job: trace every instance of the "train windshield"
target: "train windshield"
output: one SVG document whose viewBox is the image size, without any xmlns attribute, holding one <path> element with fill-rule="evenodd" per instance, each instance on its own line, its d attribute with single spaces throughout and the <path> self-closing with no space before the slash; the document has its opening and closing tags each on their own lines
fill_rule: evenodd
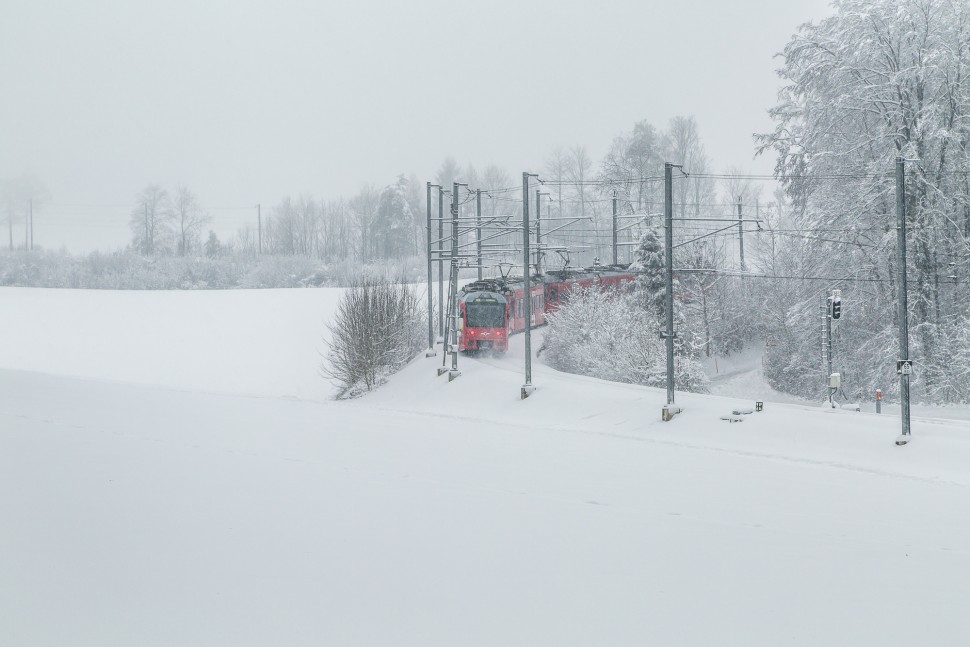
<svg viewBox="0 0 970 647">
<path fill-rule="evenodd" d="M 474 302 L 466 304 L 466 326 L 471 327 L 500 328 L 505 327 L 505 304 L 497 303 L 483 304 Z"/>
</svg>

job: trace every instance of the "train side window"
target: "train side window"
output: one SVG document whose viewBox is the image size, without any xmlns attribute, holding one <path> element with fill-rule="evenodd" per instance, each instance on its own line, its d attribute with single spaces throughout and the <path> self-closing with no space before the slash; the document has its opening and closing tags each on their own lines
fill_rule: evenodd
<svg viewBox="0 0 970 647">
<path fill-rule="evenodd" d="M 558 301 L 559 297 L 558 289 L 555 287 L 551 287 L 549 290 L 549 302 L 554 303 Z"/>
</svg>

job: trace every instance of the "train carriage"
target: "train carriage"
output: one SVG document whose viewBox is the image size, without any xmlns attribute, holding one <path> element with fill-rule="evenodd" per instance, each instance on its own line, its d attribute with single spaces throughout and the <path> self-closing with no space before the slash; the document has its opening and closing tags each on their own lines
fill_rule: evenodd
<svg viewBox="0 0 970 647">
<path fill-rule="evenodd" d="M 525 330 L 525 286 L 522 277 L 506 277 L 476 281 L 465 286 L 459 295 L 459 351 L 489 350 L 503 352 L 508 350 L 508 336 Z M 624 283 L 634 280 L 635 275 L 623 266 L 595 266 L 582 270 L 571 269 L 547 272 L 543 277 L 534 277 L 530 286 L 532 326 L 542 326 L 546 321 L 546 313 L 556 311 L 573 291 L 597 287 L 602 290 L 615 289 Z"/>
</svg>

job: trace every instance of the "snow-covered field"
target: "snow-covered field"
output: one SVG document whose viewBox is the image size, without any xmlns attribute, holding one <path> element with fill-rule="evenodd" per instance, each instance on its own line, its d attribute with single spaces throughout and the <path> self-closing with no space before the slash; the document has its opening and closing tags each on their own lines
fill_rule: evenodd
<svg viewBox="0 0 970 647">
<path fill-rule="evenodd" d="M 184 291 L 127 291 L 0 288 L 0 367 L 48 373 L 56 375 L 156 385 L 188 390 L 276 397 L 323 399 L 333 390 L 320 376 L 321 352 L 325 351 L 326 326 L 343 290 L 327 289 Z"/>
<path fill-rule="evenodd" d="M 442 357 L 420 358 L 378 392 L 350 404 L 326 401 L 329 389 L 317 373 L 325 323 L 339 293 L 321 290 L 142 293 L 3 289 L 0 297 L 0 645 L 963 645 L 970 637 L 970 423 L 916 418 L 910 446 L 894 447 L 898 418 L 771 402 L 738 424 L 718 417 L 755 399 L 677 394 L 686 411 L 668 424 L 658 420 L 664 392 L 557 373 L 536 361 L 533 397 L 521 402 L 521 336 L 507 358 L 461 359 L 462 376 L 452 383 L 434 373 Z M 754 380 L 740 394 L 760 389 Z"/>
</svg>

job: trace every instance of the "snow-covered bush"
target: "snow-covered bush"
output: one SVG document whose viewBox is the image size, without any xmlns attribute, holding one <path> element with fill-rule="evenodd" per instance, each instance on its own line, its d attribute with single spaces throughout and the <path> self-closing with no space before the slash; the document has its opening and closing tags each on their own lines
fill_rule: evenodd
<svg viewBox="0 0 970 647">
<path fill-rule="evenodd" d="M 614 381 L 663 387 L 666 379 L 666 346 L 660 337 L 655 313 L 644 310 L 643 299 L 631 294 L 609 294 L 594 289 L 575 293 L 557 312 L 548 315 L 549 327 L 545 337 L 544 352 L 547 363 L 559 370 Z M 675 384 L 678 389 L 699 392 L 707 391 L 707 380 L 699 363 L 690 350 L 678 341 L 675 350 Z"/>
<path fill-rule="evenodd" d="M 332 263 L 302 255 L 255 255 L 232 251 L 223 247 L 218 254 L 211 256 L 180 256 L 162 255 L 147 257 L 135 251 L 97 252 L 75 256 L 62 251 L 34 250 L 0 251 L 0 286 L 64 288 L 189 290 L 197 289 L 329 287 L 350 286 L 366 277 L 376 278 L 385 275 L 392 263 L 367 265 L 348 260 Z M 399 260 L 401 266 L 392 268 L 406 274 L 409 284 L 424 281 L 424 267 L 417 257 Z"/>
<path fill-rule="evenodd" d="M 371 390 L 383 383 L 389 375 L 406 365 L 424 346 L 425 323 L 422 302 L 414 287 L 404 283 L 394 283 L 384 278 L 366 279 L 346 291 L 339 304 L 333 321 L 329 327 L 331 335 L 326 359 L 321 371 L 341 388 L 338 397 L 354 397 Z"/>
<path fill-rule="evenodd" d="M 303 280 L 315 274 L 320 264 L 312 259 L 304 256 L 280 256 L 261 257 L 258 262 L 250 265 L 240 281 L 239 287 L 254 288 L 305 287 Z"/>
</svg>

